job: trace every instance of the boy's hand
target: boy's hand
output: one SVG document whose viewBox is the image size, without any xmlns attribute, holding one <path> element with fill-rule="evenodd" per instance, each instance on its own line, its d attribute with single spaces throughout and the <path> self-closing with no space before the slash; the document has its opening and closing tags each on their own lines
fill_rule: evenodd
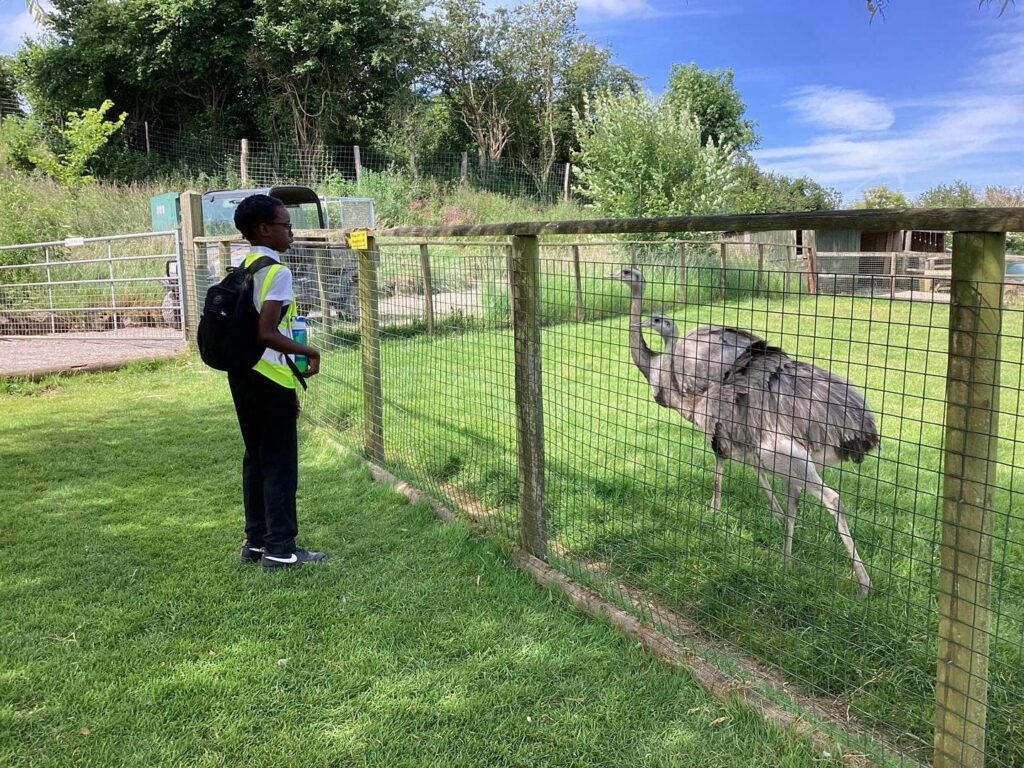
<svg viewBox="0 0 1024 768">
<path fill-rule="evenodd" d="M 303 374 L 304 378 L 309 378 L 317 374 L 320 369 L 320 355 L 319 351 L 314 351 L 314 353 L 307 355 L 309 364 L 307 369 Z"/>
</svg>

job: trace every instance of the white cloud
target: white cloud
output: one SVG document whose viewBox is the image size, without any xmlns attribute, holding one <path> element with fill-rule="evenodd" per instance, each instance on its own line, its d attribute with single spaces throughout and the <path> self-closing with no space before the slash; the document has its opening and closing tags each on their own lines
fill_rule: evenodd
<svg viewBox="0 0 1024 768">
<path fill-rule="evenodd" d="M 34 38 L 39 36 L 43 31 L 30 11 L 25 9 L 15 15 L 4 18 L 0 16 L 0 55 L 11 55 L 19 48 L 26 37 Z"/>
<path fill-rule="evenodd" d="M 861 92 L 842 88 L 822 86 L 808 86 L 798 89 L 793 99 L 784 104 L 796 110 L 797 120 L 831 129 L 845 131 L 877 131 L 891 128 L 896 118 L 892 109 L 881 100 Z"/>
<path fill-rule="evenodd" d="M 905 185 L 916 175 L 938 170 L 949 180 L 965 177 L 965 168 L 991 164 L 1006 165 L 1024 171 L 1024 151 L 1019 142 L 1019 126 L 1024 124 L 1024 96 L 976 96 L 962 99 L 923 117 L 919 125 L 884 138 L 865 138 L 859 135 L 837 134 L 822 136 L 803 146 L 765 149 L 757 152 L 757 159 L 766 169 L 792 176 L 808 175 L 824 184 L 861 187 L 877 183 Z"/>
<path fill-rule="evenodd" d="M 998 31 L 987 40 L 991 52 L 972 65 L 965 78 L 966 83 L 973 87 L 988 90 L 1000 87 L 1006 87 L 1019 92 L 1024 86 L 1024 56 L 1020 55 L 1024 47 L 1024 15 L 1001 20 Z"/>
<path fill-rule="evenodd" d="M 919 94 L 890 106 L 866 94 L 845 89 L 816 86 L 803 89 L 785 105 L 796 110 L 797 119 L 826 129 L 800 146 L 768 147 L 756 152 L 758 162 L 767 170 L 792 176 L 807 175 L 822 183 L 840 188 L 848 197 L 871 185 L 886 183 L 913 194 L 942 181 L 960 179 L 981 185 L 1024 178 L 1024 145 L 1020 141 L 1020 128 L 1024 123 L 1024 59 L 1019 52 L 1024 49 L 1024 24 L 1006 23 L 986 40 L 987 54 L 969 63 L 959 83 L 952 88 Z"/>
<path fill-rule="evenodd" d="M 578 7 L 581 12 L 591 17 L 617 18 L 626 17 L 650 17 L 658 14 L 647 0 L 578 0 Z"/>
</svg>

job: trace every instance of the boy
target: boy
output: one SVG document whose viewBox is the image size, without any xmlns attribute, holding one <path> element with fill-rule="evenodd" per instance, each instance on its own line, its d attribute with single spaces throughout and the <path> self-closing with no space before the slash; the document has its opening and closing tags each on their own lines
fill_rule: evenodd
<svg viewBox="0 0 1024 768">
<path fill-rule="evenodd" d="M 241 563 L 261 563 L 265 571 L 324 561 L 327 555 L 296 547 L 297 530 L 296 497 L 298 467 L 297 434 L 298 400 L 294 376 L 284 355 L 307 355 L 309 362 L 306 378 L 317 374 L 320 366 L 320 351 L 291 339 L 291 320 L 296 314 L 290 269 L 280 263 L 280 253 L 287 251 L 293 240 L 290 214 L 280 200 L 260 193 L 243 199 L 234 213 L 235 226 L 252 246 L 242 265 L 249 266 L 264 255 L 278 263 L 258 270 L 254 276 L 253 300 L 259 316 L 259 341 L 268 347 L 254 368 L 243 373 L 229 373 L 228 379 L 245 447 L 243 463 L 243 494 L 246 540 L 241 549 Z"/>
</svg>

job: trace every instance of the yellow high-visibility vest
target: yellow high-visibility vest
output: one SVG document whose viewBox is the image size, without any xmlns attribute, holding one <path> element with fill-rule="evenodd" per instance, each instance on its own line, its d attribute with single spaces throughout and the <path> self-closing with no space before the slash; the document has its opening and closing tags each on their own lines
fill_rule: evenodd
<svg viewBox="0 0 1024 768">
<path fill-rule="evenodd" d="M 277 362 L 283 359 L 283 354 L 268 348 L 253 369 L 285 388 L 296 389 L 296 384 L 294 375 L 286 362 Z M 278 330 L 287 337 L 291 339 L 291 321 L 297 314 L 295 300 L 291 300 L 278 325 Z M 283 265 L 276 264 L 266 268 L 267 273 L 263 280 L 260 293 L 260 307 L 262 308 L 268 294 L 274 278 Z M 243 266 L 247 268 L 262 256 L 258 253 L 252 253 L 246 257 Z"/>
</svg>

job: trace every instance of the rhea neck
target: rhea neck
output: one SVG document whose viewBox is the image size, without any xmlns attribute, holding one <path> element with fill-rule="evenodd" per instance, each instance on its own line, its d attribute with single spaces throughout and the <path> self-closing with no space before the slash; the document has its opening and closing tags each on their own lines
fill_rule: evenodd
<svg viewBox="0 0 1024 768">
<path fill-rule="evenodd" d="M 641 329 L 642 299 L 645 286 L 643 280 L 636 280 L 629 283 L 631 295 L 630 324 L 630 345 L 631 357 L 646 379 L 650 380 L 652 353 L 645 340 Z"/>
</svg>

